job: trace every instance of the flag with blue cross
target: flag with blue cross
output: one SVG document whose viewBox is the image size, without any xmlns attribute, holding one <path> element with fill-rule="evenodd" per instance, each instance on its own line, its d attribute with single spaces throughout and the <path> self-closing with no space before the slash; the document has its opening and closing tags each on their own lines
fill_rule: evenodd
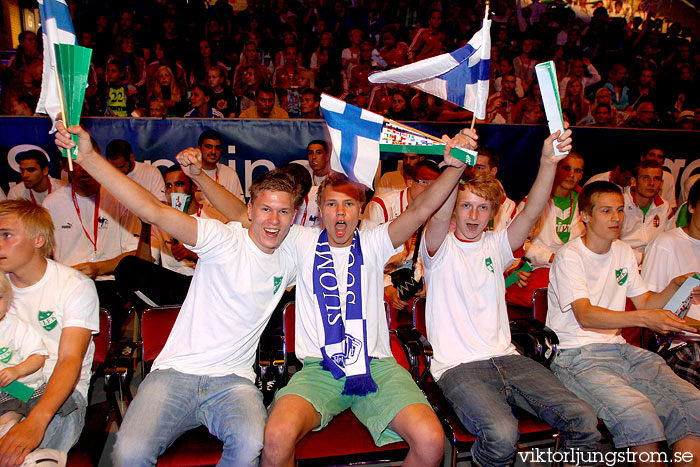
<svg viewBox="0 0 700 467">
<path fill-rule="evenodd" d="M 491 46 L 490 34 L 491 20 L 484 20 L 482 29 L 476 33 L 466 45 L 452 52 L 443 54 L 390 70 L 372 73 L 368 78 L 371 83 L 391 83 L 407 85 L 414 87 L 472 111 L 478 119 L 484 119 L 486 115 L 486 103 L 488 99 L 489 89 L 490 50 Z"/>
<path fill-rule="evenodd" d="M 373 181 L 379 162 L 379 142 L 382 131 L 384 120 L 382 116 L 357 107 L 323 93 L 321 97 L 321 106 L 330 136 L 332 144 L 331 169 L 342 174 L 372 190 Z"/>
</svg>

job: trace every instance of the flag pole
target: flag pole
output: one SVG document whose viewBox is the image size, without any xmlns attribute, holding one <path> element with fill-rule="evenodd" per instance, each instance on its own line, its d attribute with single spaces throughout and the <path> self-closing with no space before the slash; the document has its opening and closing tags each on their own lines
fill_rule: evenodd
<svg viewBox="0 0 700 467">
<path fill-rule="evenodd" d="M 421 135 L 426 137 L 437 142 L 443 143 L 443 141 L 433 135 L 408 126 L 400 123 L 396 121 L 385 117 L 385 121 L 390 124 Z"/>
<path fill-rule="evenodd" d="M 489 6 L 490 3 L 489 0 L 486 0 L 485 5 L 485 9 L 484 22 L 488 20 Z M 473 130 L 475 125 L 475 119 L 476 121 L 475 113 L 473 113 L 470 130 Z M 483 27 L 483 23 L 482 25 L 482 34 L 485 34 L 486 32 Z M 482 43 L 483 45 L 483 41 L 482 39 Z"/>
<path fill-rule="evenodd" d="M 56 76 L 57 91 L 62 114 L 63 121 L 67 129 L 68 125 L 68 116 L 66 110 L 66 104 L 60 79 L 58 71 L 58 67 L 57 64 L 54 68 L 54 72 Z M 68 164 L 68 168 L 69 172 L 73 171 L 72 157 L 69 149 L 65 149 L 67 157 Z"/>
</svg>

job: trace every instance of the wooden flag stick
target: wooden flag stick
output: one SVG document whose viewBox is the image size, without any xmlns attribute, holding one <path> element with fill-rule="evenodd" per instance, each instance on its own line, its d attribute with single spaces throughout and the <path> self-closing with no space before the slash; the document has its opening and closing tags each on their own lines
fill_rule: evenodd
<svg viewBox="0 0 700 467">
<path fill-rule="evenodd" d="M 411 127 L 409 127 L 398 122 L 385 117 L 385 121 L 391 124 L 399 127 L 408 131 L 416 133 L 426 137 L 434 141 L 444 144 L 444 142 L 440 139 L 435 136 L 430 134 Z"/>
<path fill-rule="evenodd" d="M 62 118 L 65 126 L 68 128 L 68 116 L 66 110 L 66 104 L 58 72 L 58 66 L 54 66 L 54 70 L 56 77 L 57 91 L 62 114 Z M 68 165 L 68 169 L 71 173 L 73 170 L 72 157 L 69 149 L 65 149 L 67 155 Z"/>
<path fill-rule="evenodd" d="M 485 11 L 484 22 L 488 20 L 489 6 L 489 1 L 487 0 L 485 3 Z M 470 129 L 473 130 L 474 129 L 476 117 L 475 118 L 475 113 L 474 111 L 472 118 L 471 125 Z M 483 24 L 482 27 L 482 34 L 484 33 L 483 30 Z"/>
</svg>

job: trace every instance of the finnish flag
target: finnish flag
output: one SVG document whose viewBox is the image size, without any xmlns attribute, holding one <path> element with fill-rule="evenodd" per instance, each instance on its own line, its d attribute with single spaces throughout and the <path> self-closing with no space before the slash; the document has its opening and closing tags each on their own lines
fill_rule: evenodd
<svg viewBox="0 0 700 467">
<path fill-rule="evenodd" d="M 320 103 L 332 143 L 331 169 L 344 174 L 350 179 L 372 189 L 373 181 L 379 162 L 379 142 L 384 121 L 382 116 L 349 104 L 326 94 L 322 94 Z"/>
<path fill-rule="evenodd" d="M 43 34 L 44 63 L 43 68 L 41 95 L 35 112 L 48 114 L 54 121 L 61 109 L 58 96 L 57 76 L 55 71 L 56 60 L 54 44 L 66 44 L 77 45 L 77 41 L 71 18 L 69 9 L 65 0 L 38 0 Z"/>
<path fill-rule="evenodd" d="M 392 83 L 409 85 L 453 103 L 473 112 L 478 119 L 486 119 L 486 104 L 489 93 L 489 74 L 491 42 L 490 37 L 491 20 L 485 20 L 482 29 L 475 34 L 468 44 L 452 52 L 429 58 L 391 70 L 373 73 L 369 75 L 369 81 L 376 84 L 383 83 Z"/>
</svg>

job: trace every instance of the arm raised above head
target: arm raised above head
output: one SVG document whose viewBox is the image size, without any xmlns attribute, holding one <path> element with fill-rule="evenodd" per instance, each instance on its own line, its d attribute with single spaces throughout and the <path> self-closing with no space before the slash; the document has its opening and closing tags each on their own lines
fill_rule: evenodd
<svg viewBox="0 0 700 467">
<path fill-rule="evenodd" d="M 84 169 L 98 182 L 114 195 L 118 200 L 138 217 L 147 223 L 156 225 L 182 242 L 192 245 L 197 242 L 197 227 L 196 220 L 187 214 L 163 204 L 147 190 L 139 185 L 114 167 L 96 151 L 92 143 L 90 134 L 82 127 L 65 128 L 62 122 L 57 122 L 57 130 L 55 139 L 56 145 L 60 148 L 70 149 L 76 146 L 71 139 L 71 134 L 78 135 L 79 139 L 76 162 Z"/>
</svg>

